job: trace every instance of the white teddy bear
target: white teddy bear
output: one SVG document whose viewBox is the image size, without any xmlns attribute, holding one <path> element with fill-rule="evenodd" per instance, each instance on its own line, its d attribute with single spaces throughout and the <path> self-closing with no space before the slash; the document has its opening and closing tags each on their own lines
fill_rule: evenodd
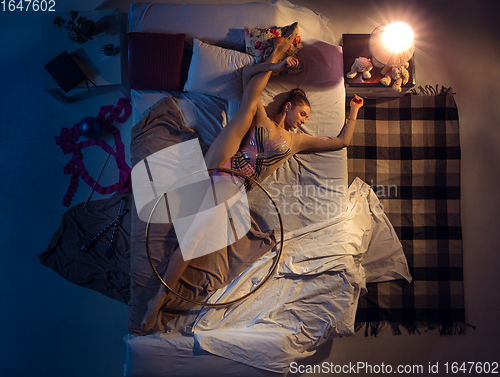
<svg viewBox="0 0 500 377">
<path fill-rule="evenodd" d="M 364 57 L 359 57 L 355 59 L 355 61 L 351 67 L 351 70 L 346 76 L 351 79 L 355 77 L 359 71 L 360 72 L 361 72 L 364 79 L 370 79 L 371 75 L 370 71 L 372 70 L 373 66 L 370 59 L 368 59 Z"/>
</svg>

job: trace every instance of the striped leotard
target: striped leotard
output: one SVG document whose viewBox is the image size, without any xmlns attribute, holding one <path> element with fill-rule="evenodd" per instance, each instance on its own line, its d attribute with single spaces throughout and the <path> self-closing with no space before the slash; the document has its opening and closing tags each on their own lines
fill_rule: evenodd
<svg viewBox="0 0 500 377">
<path fill-rule="evenodd" d="M 220 167 L 234 170 L 251 177 L 257 181 L 260 182 L 274 171 L 278 166 L 281 161 L 292 155 L 291 147 L 282 135 L 271 141 L 271 129 L 260 126 L 256 126 L 250 135 L 249 146 L 240 149 L 234 156 Z M 253 183 L 233 174 L 218 171 L 212 174 L 212 179 L 216 181 L 223 180 L 228 180 L 239 185 L 243 182 L 246 190 L 250 190 Z"/>
<path fill-rule="evenodd" d="M 235 170 L 251 177 L 259 182 L 270 174 L 270 170 L 277 164 L 291 155 L 291 150 L 289 145 L 282 135 L 277 139 L 271 140 L 271 129 L 257 125 L 251 135 L 249 147 L 240 149 L 231 160 L 231 168 Z M 251 183 L 246 181 L 245 185 L 248 190 L 251 186 Z"/>
</svg>

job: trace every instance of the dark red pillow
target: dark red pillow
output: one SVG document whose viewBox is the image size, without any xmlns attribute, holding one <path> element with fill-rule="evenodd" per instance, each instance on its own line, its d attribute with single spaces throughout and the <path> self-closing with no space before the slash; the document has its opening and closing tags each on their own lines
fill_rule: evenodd
<svg viewBox="0 0 500 377">
<path fill-rule="evenodd" d="M 129 43 L 129 84 L 131 89 L 142 90 L 169 91 L 177 91 L 181 90 L 181 65 L 184 47 L 185 34 L 166 34 L 152 33 L 132 32 L 128 33 Z"/>
</svg>

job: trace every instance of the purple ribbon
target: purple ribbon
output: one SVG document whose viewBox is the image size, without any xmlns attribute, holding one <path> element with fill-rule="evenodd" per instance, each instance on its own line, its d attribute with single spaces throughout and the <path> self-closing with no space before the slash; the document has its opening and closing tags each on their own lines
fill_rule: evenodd
<svg viewBox="0 0 500 377">
<path fill-rule="evenodd" d="M 62 205 L 69 207 L 79 183 L 79 177 L 97 192 L 100 194 L 108 194 L 118 191 L 124 193 L 128 191 L 131 187 L 131 169 L 125 161 L 125 148 L 118 129 L 112 125 L 113 120 L 122 123 L 126 122 L 131 113 L 131 107 L 130 100 L 126 98 L 120 98 L 116 106 L 110 105 L 101 107 L 97 117 L 101 122 L 103 128 L 113 134 L 115 142 L 116 151 L 103 140 L 99 139 L 91 139 L 76 143 L 81 135 L 77 123 L 71 129 L 63 128 L 59 137 L 55 137 L 56 144 L 60 146 L 64 154 L 73 153 L 73 157 L 63 170 L 65 174 L 72 174 L 70 185 L 63 199 Z M 112 185 L 104 187 L 95 182 L 93 178 L 89 176 L 84 164 L 82 149 L 95 145 L 99 146 L 105 151 L 113 156 L 117 164 L 119 171 L 119 181 Z M 124 114 L 120 116 L 123 110 Z"/>
</svg>

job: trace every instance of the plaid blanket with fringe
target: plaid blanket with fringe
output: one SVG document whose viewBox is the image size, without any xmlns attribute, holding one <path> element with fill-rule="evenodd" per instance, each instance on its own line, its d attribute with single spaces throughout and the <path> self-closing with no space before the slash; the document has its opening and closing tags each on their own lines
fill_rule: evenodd
<svg viewBox="0 0 500 377">
<path fill-rule="evenodd" d="M 382 329 L 391 326 L 394 334 L 400 334 L 401 326 L 413 334 L 421 329 L 438 329 L 443 334 L 462 334 L 467 326 L 465 321 L 460 210 L 460 153 L 458 113 L 453 96 L 448 89 L 440 93 L 420 91 L 420 95 L 407 96 L 396 98 L 367 99 L 359 114 L 355 131 L 348 154 L 349 183 L 357 176 L 372 186 L 403 245 L 413 282 L 399 281 L 368 284 L 368 294 L 360 299 L 356 320 L 357 331 L 365 325 L 365 335 L 376 335 Z"/>
</svg>

